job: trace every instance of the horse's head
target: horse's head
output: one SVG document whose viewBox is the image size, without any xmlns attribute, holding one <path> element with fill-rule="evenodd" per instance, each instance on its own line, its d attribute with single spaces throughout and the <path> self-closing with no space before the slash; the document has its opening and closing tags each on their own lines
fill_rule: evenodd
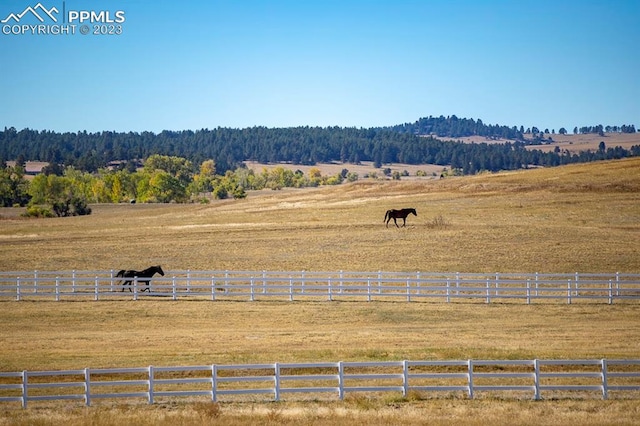
<svg viewBox="0 0 640 426">
<path fill-rule="evenodd" d="M 162 276 L 164 276 L 165 275 L 163 270 L 162 269 L 160 265 L 156 266 L 155 265 L 156 272 L 160 274 Z"/>
<path fill-rule="evenodd" d="M 411 214 L 412 212 L 416 217 L 417 215 L 416 209 L 412 208 L 411 210 Z"/>
</svg>

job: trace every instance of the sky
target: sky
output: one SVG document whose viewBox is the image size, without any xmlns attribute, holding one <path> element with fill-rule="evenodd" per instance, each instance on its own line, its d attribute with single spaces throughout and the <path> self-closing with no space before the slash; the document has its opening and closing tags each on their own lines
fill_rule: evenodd
<svg viewBox="0 0 640 426">
<path fill-rule="evenodd" d="M 207 1 L 77 0 L 2 0 L 0 8 L 0 72 L 0 126 L 66 132 L 194 130 L 220 127 L 243 128 L 256 126 L 277 127 L 311 126 L 374 127 L 414 122 L 422 117 L 438 116 L 480 119 L 487 124 L 573 130 L 575 126 L 640 124 L 640 1 L 634 0 L 503 0 L 368 0 L 211 0 Z M 67 34 L 33 34 L 29 26 L 44 25 L 45 31 Z M 35 8 L 43 22 L 26 8 Z M 93 34 L 102 30 L 119 34 Z M 80 23 L 81 12 L 89 17 Z M 43 14 L 45 8 L 56 21 Z"/>
</svg>

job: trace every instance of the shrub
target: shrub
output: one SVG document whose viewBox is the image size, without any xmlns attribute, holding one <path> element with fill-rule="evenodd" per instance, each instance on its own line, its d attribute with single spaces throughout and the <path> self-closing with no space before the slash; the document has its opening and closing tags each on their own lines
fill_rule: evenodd
<svg viewBox="0 0 640 426">
<path fill-rule="evenodd" d="M 51 217 L 55 217 L 51 209 L 41 206 L 33 205 L 28 207 L 26 211 L 23 215 L 25 217 L 36 217 L 40 218 Z"/>
</svg>

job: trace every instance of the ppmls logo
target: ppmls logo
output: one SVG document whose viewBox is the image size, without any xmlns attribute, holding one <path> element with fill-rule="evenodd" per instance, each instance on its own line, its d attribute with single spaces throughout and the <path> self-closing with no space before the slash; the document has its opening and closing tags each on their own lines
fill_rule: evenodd
<svg viewBox="0 0 640 426">
<path fill-rule="evenodd" d="M 78 33 L 84 35 L 120 35 L 123 31 L 123 24 L 126 19 L 124 10 L 111 11 L 99 10 L 67 10 L 64 0 L 60 8 L 55 6 L 48 8 L 39 2 L 34 6 L 29 5 L 20 12 L 10 12 L 5 18 L 0 20 L 3 35 L 74 35 Z"/>
<path fill-rule="evenodd" d="M 36 17 L 42 23 L 46 21 L 40 16 L 43 14 L 47 16 L 56 23 L 58 19 L 53 15 L 59 13 L 58 8 L 53 7 L 48 11 L 40 2 L 34 7 L 28 6 L 23 12 L 19 14 L 11 13 L 5 18 L 0 22 L 4 24 L 13 20 L 18 24 L 22 18 L 29 13 Z M 40 11 L 41 14 L 37 13 Z"/>
</svg>

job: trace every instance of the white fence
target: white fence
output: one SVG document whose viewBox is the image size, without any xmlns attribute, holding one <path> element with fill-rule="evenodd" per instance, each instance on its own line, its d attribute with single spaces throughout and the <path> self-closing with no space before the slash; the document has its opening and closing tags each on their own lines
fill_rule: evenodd
<svg viewBox="0 0 640 426">
<path fill-rule="evenodd" d="M 491 274 L 469 273 L 381 272 L 239 271 L 169 271 L 163 276 L 155 276 L 149 285 L 134 278 L 132 285 L 123 287 L 113 271 L 40 271 L 0 272 L 0 299 L 31 300 L 35 298 L 58 300 L 84 298 L 95 300 L 121 298 L 150 298 L 176 300 L 180 298 L 198 298 L 232 300 L 254 300 L 268 298 L 295 300 L 361 300 L 452 301 L 456 299 L 474 300 L 483 302 L 515 300 L 529 304 L 535 301 L 552 300 L 570 304 L 576 301 L 591 300 L 611 304 L 615 301 L 629 300 L 640 301 L 640 274 L 620 273 L 603 274 L 581 273 L 562 274 L 544 273 L 499 273 Z"/>
<path fill-rule="evenodd" d="M 543 395 L 550 398 L 638 398 L 640 394 L 640 360 L 603 360 L 488 360 L 357 362 L 293 363 L 241 365 L 217 365 L 107 369 L 90 369 L 55 371 L 0 372 L 0 402 L 20 402 L 24 408 L 31 401 L 68 400 L 80 400 L 90 406 L 94 400 L 120 398 L 130 400 L 138 397 L 152 404 L 161 398 L 190 397 L 201 397 L 211 401 L 230 401 L 264 399 L 279 401 L 287 394 L 306 395 L 314 400 L 327 393 L 343 400 L 346 394 L 361 392 L 373 393 L 395 392 L 407 397 L 413 391 L 423 398 L 442 396 L 447 397 L 456 392 L 464 393 L 469 398 L 475 398 L 479 393 L 498 394 L 502 397 L 543 399 Z"/>
</svg>

